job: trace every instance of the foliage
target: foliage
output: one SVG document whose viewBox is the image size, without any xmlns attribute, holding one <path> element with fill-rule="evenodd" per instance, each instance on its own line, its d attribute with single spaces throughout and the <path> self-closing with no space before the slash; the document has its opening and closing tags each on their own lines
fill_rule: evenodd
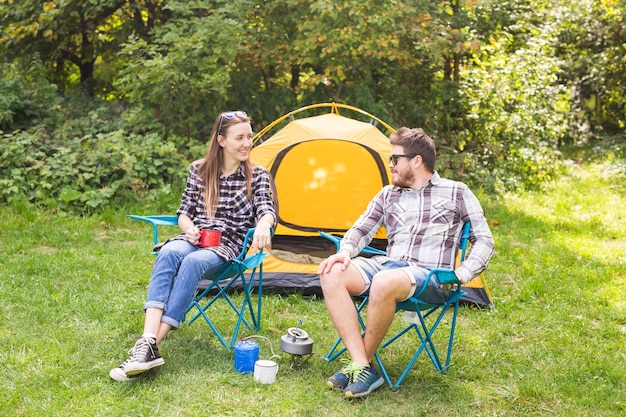
<svg viewBox="0 0 626 417">
<path fill-rule="evenodd" d="M 436 92 L 429 94 L 430 84 L 441 85 L 435 74 L 444 69 L 439 58 L 443 47 L 447 50 L 456 48 L 445 35 L 448 24 L 445 4 L 426 2 L 366 2 L 351 0 L 340 3 L 328 0 L 305 2 L 293 0 L 285 2 L 263 2 L 250 12 L 248 35 L 251 45 L 240 58 L 251 65 L 245 75 L 254 91 L 254 100 L 249 104 L 255 109 L 261 109 L 264 124 L 300 105 L 332 101 L 343 102 L 363 108 L 385 120 L 394 120 L 396 125 L 425 125 L 424 107 L 431 105 Z M 241 91 L 234 84 L 230 94 L 237 94 Z M 445 108 L 437 107 L 430 115 Z"/>
<path fill-rule="evenodd" d="M 299 107 L 320 102 L 343 102 L 366 110 L 393 126 L 423 127 L 440 145 L 440 172 L 493 192 L 519 188 L 538 188 L 560 173 L 560 149 L 564 144 L 594 142 L 608 133 L 623 142 L 626 125 L 626 105 L 624 48 L 626 4 L 620 0 L 584 0 L 580 4 L 559 0 L 407 1 L 311 0 L 259 1 L 193 0 L 80 1 L 50 2 L 0 0 L 0 46 L 3 78 L 0 82 L 0 129 L 29 143 L 28 136 L 47 138 L 60 148 L 77 149 L 72 142 L 78 137 L 97 138 L 120 130 L 136 144 L 159 137 L 177 149 L 166 166 L 178 165 L 179 155 L 187 160 L 200 157 L 214 117 L 223 110 L 243 109 L 250 114 L 256 132 L 277 118 Z M 106 117 L 93 117 L 92 110 L 102 99 L 109 103 Z M 111 174 L 107 190 L 133 189 L 118 184 Z M 58 189 L 73 188 L 74 177 L 68 176 L 64 184 L 53 182 Z M 20 193 L 32 187 L 7 179 Z"/>
<path fill-rule="evenodd" d="M 165 135 L 176 135 L 200 139 L 208 138 L 212 124 L 212 115 L 217 115 L 224 107 L 224 96 L 230 83 L 229 73 L 237 68 L 235 56 L 243 46 L 233 40 L 239 37 L 243 23 L 238 11 L 241 5 L 234 7 L 231 2 L 200 1 L 191 3 L 186 1 L 170 1 L 167 6 L 173 15 L 168 22 L 154 29 L 155 43 L 135 37 L 125 44 L 122 54 L 127 57 L 121 76 L 115 83 L 120 95 L 134 106 L 128 115 L 128 122 L 142 130 L 156 130 Z"/>
<path fill-rule="evenodd" d="M 63 90 L 78 83 L 82 91 L 90 95 L 107 88 L 112 80 L 108 77 L 96 79 L 97 74 L 107 74 L 107 71 L 97 71 L 95 66 L 105 67 L 115 62 L 120 43 L 132 32 L 144 36 L 154 25 L 166 20 L 168 14 L 159 12 L 163 5 L 163 0 L 138 0 L 131 2 L 117 0 L 104 2 L 98 1 L 69 0 L 61 2 L 43 2 L 36 0 L 23 0 L 18 2 L 8 1 L 0 1 L 0 16 L 4 16 L 2 30 L 0 34 L 0 49 L 8 59 L 21 60 L 36 55 L 40 56 L 46 67 L 48 79 L 54 82 Z"/>
<path fill-rule="evenodd" d="M 11 131 L 18 129 L 27 129 L 33 125 L 43 123 L 50 114 L 59 99 L 56 93 L 57 89 L 55 85 L 50 83 L 43 75 L 43 66 L 39 60 L 34 59 L 22 69 L 20 63 L 8 64 L 0 64 L 0 130 Z"/>
<path fill-rule="evenodd" d="M 567 129 L 568 91 L 557 82 L 561 63 L 551 52 L 555 34 L 550 21 L 543 21 L 530 41 L 520 46 L 519 40 L 508 33 L 493 33 L 491 43 L 482 46 L 480 55 L 476 56 L 460 82 L 460 100 L 465 107 L 462 118 L 457 122 L 462 128 L 452 140 L 451 147 L 471 155 L 460 165 L 452 157 L 450 166 L 455 173 L 466 172 L 471 178 L 472 183 L 479 182 L 489 189 L 537 188 L 561 173 L 560 159 L 556 149 Z M 504 52 L 511 48 L 510 43 L 517 43 L 514 54 Z"/>
<path fill-rule="evenodd" d="M 24 201 L 42 203 L 52 207 L 75 208 L 81 211 L 88 211 L 108 205 L 112 199 L 131 201 L 139 198 L 151 189 L 160 189 L 162 194 L 181 189 L 186 167 L 184 156 L 180 154 L 174 142 L 165 140 L 157 134 L 138 135 L 113 126 L 109 129 L 97 130 L 106 124 L 101 118 L 107 112 L 101 108 L 90 111 L 85 118 L 79 118 L 51 132 L 41 129 L 4 133 L 0 138 L 0 201 Z"/>
<path fill-rule="evenodd" d="M 625 98 L 626 94 L 626 12 L 626 2 L 617 0 L 604 1 L 600 0 L 586 0 L 578 3 L 578 7 L 572 8 L 562 6 L 558 8 L 561 28 L 556 52 L 567 64 L 562 67 L 562 79 L 571 83 L 573 91 L 572 102 L 570 141 L 585 141 L 590 133 L 596 135 L 604 132 L 614 134 L 626 130 Z"/>
</svg>

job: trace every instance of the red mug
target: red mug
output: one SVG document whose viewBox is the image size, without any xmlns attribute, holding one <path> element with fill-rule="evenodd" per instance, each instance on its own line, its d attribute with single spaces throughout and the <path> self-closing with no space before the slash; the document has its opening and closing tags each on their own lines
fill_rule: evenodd
<svg viewBox="0 0 626 417">
<path fill-rule="evenodd" d="M 200 240 L 200 247 L 206 247 L 219 246 L 221 239 L 221 231 L 205 229 L 200 231 L 201 235 Z"/>
</svg>

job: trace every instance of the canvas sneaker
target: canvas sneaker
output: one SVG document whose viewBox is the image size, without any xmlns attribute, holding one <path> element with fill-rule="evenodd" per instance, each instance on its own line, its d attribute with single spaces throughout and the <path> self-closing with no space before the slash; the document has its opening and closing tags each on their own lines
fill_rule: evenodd
<svg viewBox="0 0 626 417">
<path fill-rule="evenodd" d="M 112 369 L 109 374 L 111 378 L 117 381 L 122 382 L 128 382 L 138 378 L 142 376 L 142 374 L 137 374 L 129 376 L 127 376 L 124 372 L 121 365 L 119 367 Z"/>
<path fill-rule="evenodd" d="M 134 377 L 156 367 L 164 365 L 164 359 L 160 356 L 155 338 L 141 337 L 129 351 L 130 357 L 118 367 L 110 370 L 110 377 L 115 380 L 122 382 L 126 382 L 130 380 Z"/>
<path fill-rule="evenodd" d="M 384 379 L 379 374 L 371 362 L 369 367 L 361 366 L 356 366 L 351 369 L 350 382 L 343 390 L 344 397 L 349 398 L 354 398 L 366 396 L 379 387 L 384 383 Z"/>
</svg>

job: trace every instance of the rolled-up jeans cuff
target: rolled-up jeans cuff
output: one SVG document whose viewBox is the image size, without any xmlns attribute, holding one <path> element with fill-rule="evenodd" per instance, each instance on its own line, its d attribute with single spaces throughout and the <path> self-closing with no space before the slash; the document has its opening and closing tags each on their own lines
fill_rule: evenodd
<svg viewBox="0 0 626 417">
<path fill-rule="evenodd" d="M 162 302 L 156 301 L 146 301 L 146 303 L 144 305 L 144 311 L 148 309 L 149 308 L 156 308 L 161 310 L 165 310 L 166 306 L 166 304 Z"/>
<path fill-rule="evenodd" d="M 161 316 L 161 321 L 169 325 L 174 329 L 178 329 L 180 326 L 180 321 L 179 321 L 165 315 L 165 314 Z M 149 308 L 157 308 L 163 310 L 166 308 L 166 304 L 162 302 L 154 301 L 147 301 L 144 306 L 144 311 Z"/>
<path fill-rule="evenodd" d="M 170 317 L 163 315 L 161 319 L 161 321 L 171 326 L 172 326 L 173 329 L 178 329 L 180 326 L 180 321 L 178 321 Z"/>
</svg>

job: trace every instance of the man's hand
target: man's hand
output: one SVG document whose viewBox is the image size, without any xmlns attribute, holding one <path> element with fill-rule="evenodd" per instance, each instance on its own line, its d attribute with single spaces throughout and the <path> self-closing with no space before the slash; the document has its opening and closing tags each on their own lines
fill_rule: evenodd
<svg viewBox="0 0 626 417">
<path fill-rule="evenodd" d="M 346 249 L 344 249 L 335 254 L 332 255 L 320 263 L 317 273 L 320 274 L 324 274 L 329 272 L 335 263 L 342 263 L 341 269 L 343 272 L 347 268 L 351 261 L 350 252 Z"/>
</svg>

